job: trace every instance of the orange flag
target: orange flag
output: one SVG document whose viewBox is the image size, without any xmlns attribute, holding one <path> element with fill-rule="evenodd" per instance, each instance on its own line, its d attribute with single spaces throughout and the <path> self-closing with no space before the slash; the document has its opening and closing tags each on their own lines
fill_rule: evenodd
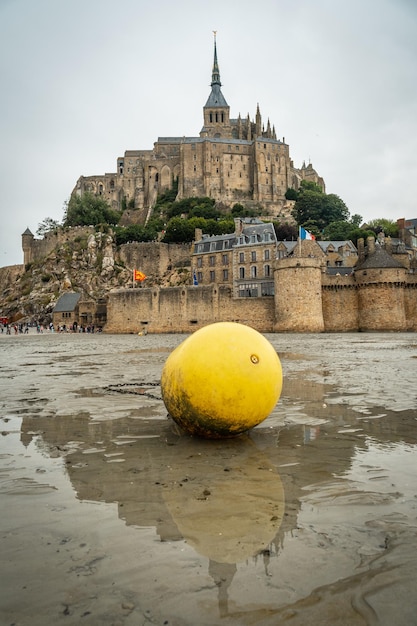
<svg viewBox="0 0 417 626">
<path fill-rule="evenodd" d="M 146 279 L 146 275 L 142 272 L 138 270 L 135 269 L 134 272 L 134 280 L 137 281 L 143 281 Z"/>
</svg>

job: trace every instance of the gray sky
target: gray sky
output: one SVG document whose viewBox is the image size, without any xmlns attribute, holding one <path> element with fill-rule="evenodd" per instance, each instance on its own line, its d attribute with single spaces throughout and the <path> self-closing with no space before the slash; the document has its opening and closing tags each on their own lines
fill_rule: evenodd
<svg viewBox="0 0 417 626">
<path fill-rule="evenodd" d="M 341 196 L 352 214 L 359 213 L 366 220 L 377 218 L 416 218 L 417 94 L 417 1 L 405 0 L 165 0 L 153 3 L 141 0 L 0 0 L 0 60 L 1 76 L 0 121 L 1 161 L 0 266 L 22 263 L 21 234 L 28 226 L 35 235 L 39 222 L 48 217 L 62 221 L 64 207 L 79 176 L 116 172 L 116 159 L 128 149 L 151 149 L 158 136 L 198 136 L 203 122 L 202 109 L 209 94 L 213 54 L 213 30 L 217 30 L 217 46 L 223 93 L 230 107 L 231 116 L 254 117 L 258 102 L 264 122 L 274 124 L 278 137 L 285 137 L 296 168 L 310 161 L 326 181 L 326 191 Z"/>
</svg>

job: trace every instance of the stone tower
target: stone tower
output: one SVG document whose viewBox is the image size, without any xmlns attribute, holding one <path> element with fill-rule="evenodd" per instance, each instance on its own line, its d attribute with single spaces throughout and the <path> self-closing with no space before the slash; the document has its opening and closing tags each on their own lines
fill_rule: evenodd
<svg viewBox="0 0 417 626">
<path fill-rule="evenodd" d="M 217 57 L 216 35 L 215 34 L 214 45 L 214 57 L 212 73 L 211 92 L 207 101 L 203 109 L 204 125 L 200 133 L 200 137 L 232 138 L 232 131 L 230 123 L 230 108 L 225 99 L 222 93 L 221 88 L 220 74 Z"/>
<path fill-rule="evenodd" d="M 324 332 L 324 326 L 322 295 L 322 283 L 321 279 L 323 261 L 319 258 L 298 256 L 300 257 L 278 259 L 274 275 L 275 289 L 275 319 L 274 332 L 284 331 L 295 332 Z"/>
<path fill-rule="evenodd" d="M 406 322 L 404 292 L 407 271 L 405 267 L 390 255 L 385 248 L 379 245 L 375 245 L 374 238 L 368 238 L 368 248 L 370 252 L 365 261 L 355 268 L 355 276 L 358 292 L 358 302 L 359 318 L 358 325 L 360 331 L 403 331 L 406 327 Z"/>
<path fill-rule="evenodd" d="M 22 247 L 24 255 L 24 265 L 30 264 L 33 260 L 33 246 L 34 236 L 28 227 L 22 235 Z"/>
</svg>

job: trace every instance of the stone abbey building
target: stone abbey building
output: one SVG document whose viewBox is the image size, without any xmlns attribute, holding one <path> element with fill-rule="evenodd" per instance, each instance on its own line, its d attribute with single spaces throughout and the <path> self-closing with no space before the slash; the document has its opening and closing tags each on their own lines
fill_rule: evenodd
<svg viewBox="0 0 417 626">
<path fill-rule="evenodd" d="M 145 223 L 159 194 L 170 189 L 178 182 L 178 200 L 190 197 L 209 197 L 230 208 L 236 203 L 249 207 L 260 207 L 265 217 L 290 218 L 291 203 L 286 203 L 285 194 L 288 188 L 298 189 L 302 179 L 317 182 L 325 192 L 324 182 L 311 165 L 303 165 L 299 170 L 294 167 L 285 138 L 279 139 L 268 118 L 265 128 L 258 105 L 254 119 L 230 116 L 230 108 L 222 92 L 216 45 L 214 40 L 214 57 L 210 94 L 203 108 L 203 126 L 198 137 L 159 137 L 152 150 L 130 150 L 117 159 L 117 171 L 99 176 L 80 176 L 73 193 L 80 194 L 90 192 L 104 196 L 114 210 L 121 210 L 123 204 L 140 211 L 140 222 Z"/>
</svg>

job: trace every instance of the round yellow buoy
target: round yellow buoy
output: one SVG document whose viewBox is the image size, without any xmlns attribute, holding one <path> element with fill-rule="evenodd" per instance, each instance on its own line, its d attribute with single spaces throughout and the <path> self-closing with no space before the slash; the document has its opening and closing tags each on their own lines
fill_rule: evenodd
<svg viewBox="0 0 417 626">
<path fill-rule="evenodd" d="M 185 340 L 170 354 L 164 366 L 161 379 L 161 388 L 163 400 L 170 415 L 188 433 L 210 438 L 223 438 L 236 436 L 262 422 L 273 409 L 280 396 L 282 387 L 282 367 L 276 351 L 267 339 L 257 331 L 245 325 L 229 322 L 220 322 L 203 327 Z"/>
</svg>

